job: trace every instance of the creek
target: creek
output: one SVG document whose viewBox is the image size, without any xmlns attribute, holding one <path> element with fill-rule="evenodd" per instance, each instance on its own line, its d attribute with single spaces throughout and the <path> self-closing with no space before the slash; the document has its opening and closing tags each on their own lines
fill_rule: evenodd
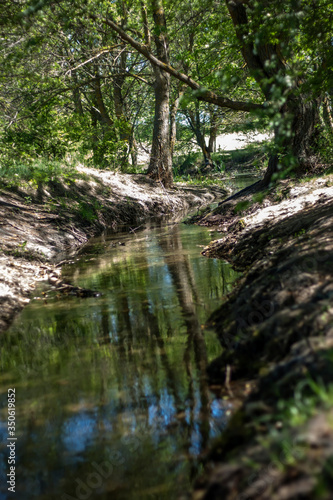
<svg viewBox="0 0 333 500">
<path fill-rule="evenodd" d="M 200 252 L 215 236 L 205 228 L 170 222 L 148 223 L 141 231 L 105 235 L 93 239 L 63 268 L 62 277 L 79 286 L 100 291 L 99 297 L 82 298 L 60 295 L 44 283 L 38 289 L 35 297 L 0 339 L 1 358 L 0 379 L 0 500 L 12 498 L 7 485 L 8 463 L 7 394 L 9 388 L 15 388 L 15 452 L 16 498 L 25 500 L 106 499 L 120 500 L 141 499 L 175 499 L 189 488 L 201 469 L 200 457 L 214 437 L 220 434 L 227 422 L 230 404 L 210 389 L 206 376 L 206 365 L 220 354 L 221 348 L 215 333 L 205 329 L 204 325 L 210 314 L 219 306 L 224 295 L 230 291 L 238 274 L 224 261 L 201 257 Z"/>
</svg>

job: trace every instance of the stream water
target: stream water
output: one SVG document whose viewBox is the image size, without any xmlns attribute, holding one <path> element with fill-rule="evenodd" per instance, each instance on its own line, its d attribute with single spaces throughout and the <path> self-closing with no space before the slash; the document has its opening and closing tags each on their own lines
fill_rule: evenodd
<svg viewBox="0 0 333 500">
<path fill-rule="evenodd" d="M 219 354 L 221 349 L 215 334 L 204 329 L 205 321 L 221 302 L 221 298 L 230 290 L 237 275 L 226 262 L 202 257 L 199 251 L 215 237 L 204 228 L 164 222 L 151 224 L 139 232 L 104 236 L 92 240 L 63 270 L 63 276 L 75 284 L 102 292 L 98 297 L 57 296 L 56 290 L 50 298 L 43 298 L 43 286 L 13 325 L 0 339 L 1 358 L 0 373 L 0 500 L 15 498 L 21 500 L 40 499 L 106 499 L 121 500 L 144 499 L 172 500 L 188 489 L 200 470 L 200 456 L 211 440 L 225 427 L 230 405 L 210 391 L 205 374 L 206 365 Z M 15 459 L 16 493 L 8 492 L 9 452 L 7 426 L 7 395 L 9 387 L 15 389 L 16 421 Z"/>
</svg>

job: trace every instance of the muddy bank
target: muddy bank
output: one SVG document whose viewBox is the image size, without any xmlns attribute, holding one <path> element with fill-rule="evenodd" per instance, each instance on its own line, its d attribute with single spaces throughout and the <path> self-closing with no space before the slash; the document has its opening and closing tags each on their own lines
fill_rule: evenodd
<svg viewBox="0 0 333 500">
<path fill-rule="evenodd" d="M 197 484 L 193 499 L 296 499 L 332 498 L 333 480 L 333 430 L 332 419 L 333 389 L 331 384 L 333 375 L 333 175 L 305 183 L 283 182 L 269 191 L 261 202 L 250 197 L 222 204 L 214 212 L 203 217 L 199 223 L 209 226 L 219 226 L 222 237 L 203 251 L 204 255 L 225 258 L 244 273 L 242 281 L 210 319 L 210 323 L 215 329 L 224 348 L 222 355 L 209 366 L 209 376 L 212 383 L 227 383 L 225 390 L 229 398 L 234 383 L 242 379 L 254 380 L 257 389 L 250 394 L 241 408 L 233 416 L 226 431 L 208 455 L 205 474 Z"/>
<path fill-rule="evenodd" d="M 117 232 L 125 225 L 134 230 L 146 219 L 152 217 L 171 216 L 178 217 L 190 210 L 210 203 L 216 198 L 222 198 L 226 193 L 220 188 L 204 189 L 179 185 L 169 191 L 142 175 L 128 175 L 80 167 L 75 179 L 50 180 L 47 184 L 34 188 L 28 184 L 17 187 L 0 186 L 0 332 L 7 328 L 16 314 L 29 302 L 29 298 L 38 280 L 49 278 L 54 281 L 60 274 L 59 261 L 72 253 L 91 237 L 107 229 Z"/>
</svg>

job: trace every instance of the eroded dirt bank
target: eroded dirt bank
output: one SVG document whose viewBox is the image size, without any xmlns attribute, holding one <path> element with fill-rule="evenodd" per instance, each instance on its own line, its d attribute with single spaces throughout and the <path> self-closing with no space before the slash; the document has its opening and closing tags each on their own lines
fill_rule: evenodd
<svg viewBox="0 0 333 500">
<path fill-rule="evenodd" d="M 209 368 L 209 377 L 213 383 L 226 383 L 225 392 L 232 392 L 233 382 L 240 379 L 254 380 L 257 388 L 248 396 L 240 410 L 235 413 L 222 437 L 208 454 L 206 472 L 197 484 L 193 496 L 194 500 L 298 499 L 333 498 L 333 263 L 333 175 L 305 183 L 281 182 L 277 188 L 271 190 L 261 204 L 248 197 L 248 207 L 239 213 L 239 200 L 222 204 L 217 210 L 201 219 L 200 224 L 219 226 L 224 235 L 203 251 L 205 255 L 228 259 L 237 268 L 245 271 L 240 283 L 209 320 L 217 332 L 225 351 Z"/>
<path fill-rule="evenodd" d="M 166 191 L 162 186 L 141 175 L 128 175 L 80 167 L 76 180 L 51 181 L 35 190 L 29 185 L 11 189 L 1 186 L 0 195 L 0 332 L 7 328 L 15 316 L 28 302 L 37 281 L 41 279 L 56 279 L 60 274 L 59 261 L 74 251 L 90 238 L 108 228 L 114 231 L 120 230 L 123 225 L 129 226 L 134 230 L 145 219 L 155 216 L 179 216 L 187 211 L 210 203 L 216 198 L 222 198 L 226 193 L 220 188 L 203 189 L 178 185 L 174 189 Z"/>
</svg>

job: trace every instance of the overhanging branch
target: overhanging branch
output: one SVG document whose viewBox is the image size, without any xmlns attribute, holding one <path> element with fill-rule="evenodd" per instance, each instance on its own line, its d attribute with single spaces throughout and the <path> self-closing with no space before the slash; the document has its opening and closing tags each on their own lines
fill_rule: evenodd
<svg viewBox="0 0 333 500">
<path fill-rule="evenodd" d="M 199 100 L 211 103 L 223 108 L 233 109 L 239 111 L 252 111 L 258 109 L 263 109 L 264 105 L 251 102 L 235 101 L 222 97 L 211 91 L 205 89 L 199 84 L 188 76 L 178 71 L 171 66 L 161 61 L 151 53 L 147 46 L 142 44 L 133 38 L 117 24 L 110 19 L 103 19 L 93 14 L 89 14 L 91 18 L 96 21 L 102 22 L 115 31 L 121 38 L 135 49 L 154 65 L 162 69 L 197 92 L 196 96 Z"/>
</svg>

